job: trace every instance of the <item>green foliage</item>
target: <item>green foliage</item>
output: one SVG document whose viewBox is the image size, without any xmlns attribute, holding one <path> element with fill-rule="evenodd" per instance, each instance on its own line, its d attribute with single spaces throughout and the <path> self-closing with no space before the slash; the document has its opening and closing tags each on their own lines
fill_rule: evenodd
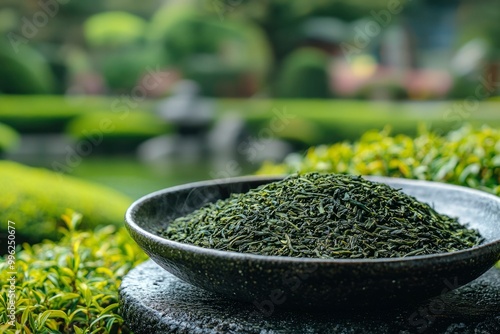
<svg viewBox="0 0 500 334">
<path fill-rule="evenodd" d="M 147 35 L 148 39 L 155 42 L 165 39 L 174 26 L 197 15 L 197 10 L 187 2 L 170 3 L 157 10 L 151 20 Z M 185 43 L 189 43 L 190 41 L 186 39 Z"/>
<path fill-rule="evenodd" d="M 94 152 L 112 152 L 130 151 L 139 144 L 144 141 L 153 137 L 166 134 L 170 130 L 170 126 L 155 114 L 144 111 L 132 111 L 119 113 L 103 111 L 90 113 L 81 116 L 70 122 L 67 128 L 67 133 L 74 138 L 78 140 L 86 140 L 89 134 L 95 133 L 95 136 L 102 137 L 102 142 L 94 146 Z M 110 126 L 102 127 L 103 122 Z"/>
<path fill-rule="evenodd" d="M 118 225 L 122 223 L 124 214 L 131 200 L 118 192 L 102 186 L 93 184 L 74 178 L 43 169 L 27 167 L 10 161 L 0 161 L 0 183 L 2 187 L 0 194 L 0 232 L 6 231 L 8 220 L 16 222 L 17 237 L 31 242 L 39 241 L 45 238 L 54 239 L 58 237 L 57 226 L 61 223 L 60 216 L 68 208 L 74 208 L 85 215 L 82 224 L 82 228 L 92 228 L 98 225 L 104 225 L 113 224 Z"/>
<path fill-rule="evenodd" d="M 17 53 L 10 44 L 0 41 L 0 93 L 11 94 L 44 94 L 53 92 L 55 79 L 46 60 L 37 52 L 24 43 L 20 42 L 18 48 Z M 22 39 L 22 36 L 17 37 Z"/>
<path fill-rule="evenodd" d="M 327 72 L 328 62 L 328 55 L 320 50 L 312 48 L 303 48 L 297 50 L 292 53 L 285 59 L 280 73 L 278 79 L 276 90 L 276 96 L 287 98 L 326 98 L 331 95 L 329 87 L 329 76 Z"/>
<path fill-rule="evenodd" d="M 437 181 L 457 184 L 479 189 L 500 195 L 500 130 L 491 128 L 485 126 L 477 130 L 467 126 L 442 137 L 423 128 L 415 139 L 405 135 L 390 136 L 387 128 L 381 132 L 371 131 L 364 134 L 359 141 L 353 143 L 343 142 L 328 146 L 320 146 L 309 149 L 305 156 L 301 158 L 290 157 L 287 162 L 279 165 L 266 164 L 260 169 L 259 174 L 279 174 L 297 171 L 305 172 L 318 171 L 367 175 L 379 175 Z"/>
<path fill-rule="evenodd" d="M 192 49 L 183 50 L 178 52 L 181 56 L 179 63 L 187 78 L 195 80 L 200 84 L 202 93 L 209 96 L 248 96 L 254 93 L 256 88 L 260 86 L 266 78 L 272 62 L 270 47 L 263 32 L 255 25 L 249 23 L 224 21 L 223 25 L 219 20 L 196 20 L 184 22 L 174 27 L 172 45 L 167 46 L 167 51 L 170 55 L 172 50 L 180 49 L 174 41 L 185 38 L 184 30 L 189 30 L 195 43 Z"/>
<path fill-rule="evenodd" d="M 119 314 L 119 301 L 118 290 L 123 276 L 132 268 L 148 258 L 129 236 L 125 229 L 108 226 L 92 231 L 84 232 L 77 229 L 81 215 L 69 212 L 62 216 L 65 226 L 61 230 L 64 236 L 59 242 L 46 241 L 32 246 L 24 244 L 15 255 L 16 277 L 16 302 L 15 311 L 16 323 L 14 328 L 8 324 L 7 312 L 10 272 L 8 257 L 0 265 L 0 280 L 2 284 L 0 292 L 0 324 L 0 332 L 7 334 L 24 333 L 127 333 L 123 326 L 123 320 Z"/>
<path fill-rule="evenodd" d="M 84 34 L 88 44 L 94 47 L 100 47 L 109 48 L 136 43 L 143 39 L 146 28 L 146 21 L 140 17 L 126 12 L 112 11 L 114 12 L 105 12 L 96 14 L 87 19 L 84 24 Z"/>
<path fill-rule="evenodd" d="M 379 102 L 375 103 L 371 102 L 342 100 L 288 99 L 254 99 L 250 100 L 222 99 L 219 102 L 219 110 L 240 110 L 251 133 L 258 138 L 263 129 L 271 129 L 274 137 L 294 141 L 298 149 L 305 149 L 311 146 L 332 143 L 344 140 L 357 140 L 367 131 L 374 129 L 382 130 L 386 125 L 390 125 L 394 134 L 417 135 L 418 124 L 424 122 L 431 129 L 438 130 L 442 133 L 458 128 L 466 121 L 475 126 L 487 124 L 493 127 L 500 127 L 500 119 L 498 115 L 499 104 L 493 103 L 479 103 L 473 112 L 469 112 L 469 106 L 463 101 L 456 101 L 433 103 Z"/>
<path fill-rule="evenodd" d="M 140 17 L 124 12 L 113 11 L 96 14 L 87 19 L 84 25 L 84 32 L 87 43 L 94 49 L 93 51 L 99 69 L 106 81 L 108 87 L 114 92 L 128 92 L 137 85 L 141 76 L 146 72 L 148 68 L 155 68 L 162 63 L 162 56 L 161 49 L 153 43 L 146 44 L 145 34 L 147 26 L 147 22 Z"/>
<path fill-rule="evenodd" d="M 0 153 L 8 151 L 14 148 L 17 144 L 19 140 L 19 136 L 15 130 L 8 126 L 1 123 L 0 124 Z"/>
<path fill-rule="evenodd" d="M 478 100 L 479 98 L 476 92 L 477 88 L 482 86 L 482 85 L 478 78 L 462 77 L 453 77 L 453 85 L 450 90 L 447 94 L 447 97 L 451 99 L 465 99 L 468 97 L 473 97 Z"/>
<path fill-rule="evenodd" d="M 152 19 L 151 28 L 148 35 L 151 42 L 162 46 L 166 56 L 166 62 L 181 69 L 186 77 L 197 81 L 201 86 L 202 92 L 206 95 L 243 96 L 245 90 L 252 91 L 247 86 L 257 85 L 263 82 L 270 68 L 272 61 L 272 55 L 271 48 L 262 29 L 257 25 L 245 20 L 236 21 L 226 20 L 221 21 L 219 17 L 207 15 L 201 15 L 197 8 L 184 4 L 173 3 L 159 10 Z M 247 83 L 249 75 L 254 80 L 251 84 Z"/>
<path fill-rule="evenodd" d="M 140 77 L 148 74 L 148 69 L 151 71 L 156 69 L 156 66 L 161 63 L 162 55 L 158 47 L 149 45 L 135 45 L 133 46 L 107 51 L 102 55 L 100 67 L 107 84 L 108 88 L 115 92 L 125 92 L 130 93 L 136 86 L 140 85 Z"/>
<path fill-rule="evenodd" d="M 361 99 L 376 100 L 385 99 L 393 101 L 396 100 L 405 100 L 409 98 L 408 93 L 405 87 L 399 83 L 390 81 L 383 80 L 365 85 L 355 93 L 357 99 Z"/>
<path fill-rule="evenodd" d="M 66 125 L 71 119 L 80 114 L 98 108 L 109 107 L 111 104 L 110 100 L 97 98 L 91 99 L 86 97 L 84 101 L 57 96 L 43 95 L 37 96 L 4 95 L 0 97 L 0 122 L 6 124 L 23 133 L 42 132 L 59 132 L 63 131 Z"/>
<path fill-rule="evenodd" d="M 300 0 L 249 1 L 214 1 L 198 0 L 200 6 L 204 5 L 207 11 L 226 20 L 234 19 L 239 20 L 248 19 L 259 23 L 265 30 L 276 57 L 280 63 L 291 51 L 304 42 L 304 35 L 301 30 L 305 22 L 312 18 L 334 17 L 347 22 L 362 18 L 371 16 L 370 11 L 376 11 L 387 8 L 387 3 L 382 0 L 377 0 L 368 2 L 361 0 L 348 1 L 342 0 L 325 1 L 321 0 L 312 0 L 308 1 Z M 330 34 L 326 30 L 324 34 Z"/>
<path fill-rule="evenodd" d="M 382 129 L 385 124 L 390 124 L 395 134 L 402 133 L 415 136 L 418 122 L 430 124 L 433 129 L 441 128 L 442 132 L 458 128 L 465 120 L 475 125 L 487 123 L 494 127 L 500 125 L 500 118 L 498 118 L 498 104 L 499 98 L 491 97 L 490 100 L 496 103 L 479 103 L 473 112 L 469 112 L 470 108 L 464 101 L 455 101 L 435 103 L 411 103 L 403 102 L 393 103 L 340 100 L 288 99 L 217 99 L 219 117 L 227 111 L 239 111 L 253 134 L 257 136 L 263 128 L 270 128 L 271 122 L 276 118 L 273 109 L 286 110 L 285 126 L 274 132 L 275 137 L 296 141 L 301 148 L 348 139 L 355 140 L 370 129 Z M 120 98 L 72 97 L 50 96 L 16 96 L 2 95 L 0 99 L 0 122 L 10 126 L 19 132 L 63 132 L 69 122 L 78 116 L 95 112 L 109 111 Z M 146 100 L 138 104 L 129 105 L 125 102 L 121 103 L 120 112 L 135 108 L 139 110 L 152 110 L 152 100 Z M 87 130 L 92 130 L 95 126 L 90 126 Z"/>
<path fill-rule="evenodd" d="M 463 39 L 468 39 L 476 37 L 484 38 L 492 48 L 492 51 L 489 56 L 491 60 L 496 61 L 498 58 L 498 54 L 500 51 L 500 42 L 498 38 L 500 31 L 500 11 L 491 9 L 498 8 L 500 5 L 500 0 L 491 0 L 486 2 L 475 2 L 469 3 L 463 8 L 467 10 L 468 15 L 462 19 L 462 23 L 459 28 L 459 32 L 462 36 Z"/>
</svg>

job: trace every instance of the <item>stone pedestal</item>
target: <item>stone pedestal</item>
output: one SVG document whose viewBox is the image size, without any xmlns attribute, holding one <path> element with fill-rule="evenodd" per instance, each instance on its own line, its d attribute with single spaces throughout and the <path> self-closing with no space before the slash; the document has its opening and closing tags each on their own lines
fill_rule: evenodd
<svg viewBox="0 0 500 334">
<path fill-rule="evenodd" d="M 388 311 L 373 310 L 373 312 L 342 313 L 323 310 L 316 312 L 295 310 L 279 309 L 267 304 L 253 304 L 234 301 L 192 286 L 182 281 L 164 270 L 150 260 L 134 269 L 124 278 L 120 290 L 122 305 L 121 312 L 128 327 L 136 334 L 173 333 L 364 333 L 368 334 L 389 333 L 426 333 L 495 334 L 500 333 L 500 270 L 494 268 L 467 285 L 416 306 Z"/>
</svg>

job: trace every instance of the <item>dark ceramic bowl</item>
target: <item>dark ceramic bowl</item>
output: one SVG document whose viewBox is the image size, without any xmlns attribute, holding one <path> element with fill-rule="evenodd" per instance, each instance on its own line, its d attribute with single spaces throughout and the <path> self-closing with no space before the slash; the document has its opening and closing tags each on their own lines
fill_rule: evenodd
<svg viewBox="0 0 500 334">
<path fill-rule="evenodd" d="M 341 309 L 352 309 L 368 307 L 391 307 L 417 301 L 444 293 L 467 283 L 481 275 L 500 259 L 500 198 L 486 193 L 462 187 L 431 182 L 378 177 L 366 177 L 370 180 L 385 183 L 434 206 L 439 212 L 458 217 L 459 221 L 479 230 L 486 242 L 471 249 L 449 253 L 402 258 L 370 259 L 345 259 L 331 260 L 265 256 L 208 249 L 168 240 L 157 235 L 157 230 L 167 225 L 174 219 L 198 208 L 205 203 L 228 197 L 230 193 L 243 192 L 281 178 L 243 177 L 226 180 L 218 180 L 194 183 L 170 188 L 150 194 L 134 202 L 126 213 L 126 225 L 132 237 L 156 263 L 182 280 L 207 290 L 223 294 L 230 298 L 252 302 L 264 312 L 279 305 L 304 308 L 326 306 Z"/>
</svg>

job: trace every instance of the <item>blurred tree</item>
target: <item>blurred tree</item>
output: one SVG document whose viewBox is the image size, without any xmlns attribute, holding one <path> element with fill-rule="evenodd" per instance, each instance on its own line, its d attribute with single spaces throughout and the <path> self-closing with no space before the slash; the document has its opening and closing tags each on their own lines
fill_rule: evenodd
<svg viewBox="0 0 500 334">
<path fill-rule="evenodd" d="M 251 96 L 263 82 L 269 70 L 272 61 L 270 47 L 264 34 L 259 27 L 250 22 L 244 21 L 221 20 L 209 13 L 202 13 L 190 4 L 176 4 L 166 6 L 156 13 L 152 20 L 148 36 L 151 43 L 160 43 L 165 53 L 164 64 L 170 66 L 179 68 L 188 79 L 193 79 L 199 83 L 203 94 L 210 95 L 237 96 Z"/>
<path fill-rule="evenodd" d="M 145 39 L 145 32 L 147 27 L 147 23 L 144 19 L 126 12 L 104 12 L 92 16 L 87 19 L 84 24 L 84 33 L 85 39 L 92 51 L 93 58 L 104 78 L 109 89 L 115 93 L 122 91 L 129 91 L 137 84 L 139 79 L 149 65 L 153 67 L 161 62 L 161 55 L 158 48 L 147 43 Z"/>
<path fill-rule="evenodd" d="M 250 1 L 246 0 L 199 0 L 208 10 L 224 19 L 249 19 L 259 24 L 264 30 L 272 46 L 275 59 L 279 62 L 291 51 L 302 44 L 304 37 L 301 31 L 304 22 L 312 17 L 336 18 L 348 22 L 356 20 L 369 15 L 371 10 L 377 10 L 387 7 L 387 0 L 376 0 L 368 2 L 361 0 L 333 0 L 329 1 L 319 0 L 311 0 L 307 1 L 299 0 Z"/>
</svg>

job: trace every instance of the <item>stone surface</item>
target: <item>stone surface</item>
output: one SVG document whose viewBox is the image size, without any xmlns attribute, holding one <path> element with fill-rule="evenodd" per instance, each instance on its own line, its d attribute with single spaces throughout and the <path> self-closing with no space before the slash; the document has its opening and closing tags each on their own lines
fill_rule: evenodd
<svg viewBox="0 0 500 334">
<path fill-rule="evenodd" d="M 269 300 L 255 301 L 253 304 L 233 301 L 213 293 L 205 291 L 182 281 L 161 268 L 151 260 L 134 269 L 124 278 L 120 290 L 122 305 L 121 311 L 126 324 L 135 334 L 174 333 L 374 333 L 398 333 L 402 334 L 417 333 L 432 333 L 491 334 L 500 333 L 500 270 L 494 268 L 472 282 L 454 291 L 445 293 L 421 304 L 393 310 L 347 313 L 323 310 L 317 312 L 288 310 L 276 305 L 286 306 L 286 296 L 270 296 Z M 446 282 L 451 288 L 455 282 Z"/>
</svg>

